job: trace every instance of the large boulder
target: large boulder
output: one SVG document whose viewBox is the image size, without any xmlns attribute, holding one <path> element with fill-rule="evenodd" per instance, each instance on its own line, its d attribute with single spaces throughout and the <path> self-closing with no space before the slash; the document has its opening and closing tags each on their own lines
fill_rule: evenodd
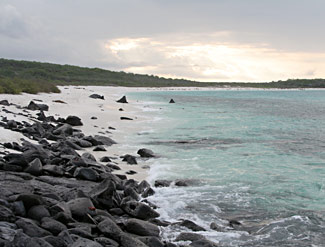
<svg viewBox="0 0 325 247">
<path fill-rule="evenodd" d="M 119 226 L 112 220 L 110 218 L 106 218 L 103 222 L 102 220 L 98 225 L 98 228 L 102 234 L 107 237 L 117 241 L 120 239 L 120 235 L 123 233 Z"/>
<path fill-rule="evenodd" d="M 9 100 L 1 100 L 0 103 L 0 105 L 8 106 L 11 104 L 7 101 Z"/>
<path fill-rule="evenodd" d="M 33 220 L 24 218 L 21 218 L 15 222 L 17 226 L 23 230 L 25 234 L 31 237 L 44 237 L 50 235 L 51 235 L 51 233 L 38 226 Z"/>
<path fill-rule="evenodd" d="M 35 176 L 37 176 L 41 175 L 43 167 L 41 162 L 39 158 L 34 159 L 32 162 L 30 162 L 28 166 L 24 171 L 31 174 Z"/>
<path fill-rule="evenodd" d="M 159 228 L 155 225 L 151 223 L 142 220 L 136 219 L 129 219 L 125 224 L 126 230 L 131 233 L 142 236 L 154 236 L 158 237 L 160 232 Z"/>
<path fill-rule="evenodd" d="M 41 223 L 41 227 L 52 233 L 53 235 L 57 235 L 61 232 L 68 229 L 67 228 L 65 225 L 58 221 L 48 217 L 43 217 Z"/>
<path fill-rule="evenodd" d="M 84 124 L 82 123 L 80 118 L 76 116 L 68 116 L 65 121 L 65 123 L 70 124 L 72 126 L 81 126 Z"/>
<path fill-rule="evenodd" d="M 24 168 L 28 166 L 28 163 L 23 154 L 15 153 L 9 153 L 3 157 L 7 162 L 9 164 L 15 165 Z"/>
<path fill-rule="evenodd" d="M 73 133 L 73 129 L 71 125 L 67 124 L 64 124 L 58 127 L 54 130 L 53 131 L 52 133 L 55 135 L 71 136 Z"/>
<path fill-rule="evenodd" d="M 98 174 L 96 171 L 90 168 L 77 168 L 74 173 L 74 177 L 78 178 L 79 179 L 91 181 L 97 181 L 99 175 Z"/>
<path fill-rule="evenodd" d="M 94 206 L 92 202 L 89 198 L 77 198 L 73 200 L 69 200 L 68 205 L 71 211 L 73 217 L 79 218 L 83 218 L 87 213 L 89 213 L 91 208 L 94 208 Z"/>
<path fill-rule="evenodd" d="M 137 163 L 136 157 L 128 154 L 125 155 L 121 157 L 123 158 L 122 161 L 126 162 L 131 165 L 136 165 Z"/>
<path fill-rule="evenodd" d="M 33 101 L 30 101 L 29 106 L 28 104 L 27 109 L 32 110 L 36 111 L 35 110 L 47 111 L 49 110 L 49 106 L 44 104 L 37 104 Z"/>
<path fill-rule="evenodd" d="M 188 220 L 184 220 L 180 223 L 178 224 L 181 226 L 187 227 L 187 228 L 192 230 L 193 231 L 206 231 L 203 227 L 199 226 L 195 223 L 192 221 Z"/>
<path fill-rule="evenodd" d="M 37 205 L 41 205 L 44 204 L 44 201 L 42 197 L 38 195 L 32 194 L 21 194 L 17 197 L 16 201 L 22 201 L 26 210 L 28 210 L 32 207 Z"/>
<path fill-rule="evenodd" d="M 142 157 L 147 158 L 155 157 L 155 156 L 152 150 L 144 148 L 140 149 L 139 149 L 137 153 L 138 154 Z"/>
<path fill-rule="evenodd" d="M 32 219 L 36 220 L 40 222 L 44 217 L 50 217 L 50 213 L 49 212 L 45 207 L 44 205 L 36 205 L 32 207 L 31 207 L 28 212 L 28 217 Z"/>
<path fill-rule="evenodd" d="M 149 206 L 146 204 L 140 202 L 134 201 L 128 201 L 121 206 L 124 211 L 128 214 L 134 217 L 139 219 L 146 220 L 153 218 L 156 218 L 160 216 L 159 213 L 154 210 Z"/>
</svg>

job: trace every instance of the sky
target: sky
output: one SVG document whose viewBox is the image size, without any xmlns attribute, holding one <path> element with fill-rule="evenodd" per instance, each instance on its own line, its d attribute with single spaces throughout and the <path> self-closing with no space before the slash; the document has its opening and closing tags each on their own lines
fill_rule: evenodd
<svg viewBox="0 0 325 247">
<path fill-rule="evenodd" d="M 171 78 L 182 78 L 200 81 L 223 82 L 258 82 L 284 80 L 291 78 L 325 78 L 325 29 L 324 0 L 0 0 L 0 57 L 12 59 L 38 61 L 101 68 L 112 70 L 155 75 Z"/>
</svg>

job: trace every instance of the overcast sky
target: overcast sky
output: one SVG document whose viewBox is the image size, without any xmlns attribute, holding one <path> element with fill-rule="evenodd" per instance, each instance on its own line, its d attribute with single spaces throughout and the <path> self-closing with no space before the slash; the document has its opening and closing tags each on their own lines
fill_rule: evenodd
<svg viewBox="0 0 325 247">
<path fill-rule="evenodd" d="M 325 77 L 325 0 L 87 0 L 0 0 L 0 57 L 25 60 L 43 61 L 64 64 L 71 64 L 90 67 L 97 67 L 114 70 L 206 81 L 268 81 L 292 78 L 316 78 Z"/>
</svg>

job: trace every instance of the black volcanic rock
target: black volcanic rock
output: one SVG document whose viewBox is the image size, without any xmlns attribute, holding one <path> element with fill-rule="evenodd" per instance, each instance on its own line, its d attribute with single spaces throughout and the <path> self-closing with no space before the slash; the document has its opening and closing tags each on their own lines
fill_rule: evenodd
<svg viewBox="0 0 325 247">
<path fill-rule="evenodd" d="M 88 97 L 95 99 L 100 99 L 104 100 L 104 96 L 97 94 L 93 94 Z"/>
<path fill-rule="evenodd" d="M 33 101 L 31 101 L 27 107 L 27 109 L 31 110 L 35 110 L 33 111 L 38 110 L 47 111 L 49 110 L 49 106 L 44 104 L 37 104 Z"/>
<path fill-rule="evenodd" d="M 142 157 L 148 158 L 152 157 L 156 157 L 155 156 L 152 150 L 147 149 L 145 148 L 141 148 L 143 149 L 139 149 L 137 153 L 138 154 Z"/>
<path fill-rule="evenodd" d="M 168 102 L 170 103 L 174 103 L 176 102 L 172 99 Z"/>
<path fill-rule="evenodd" d="M 70 124 L 72 126 L 81 126 L 84 124 L 82 123 L 80 118 L 76 116 L 68 116 L 65 121 L 65 123 Z"/>
<path fill-rule="evenodd" d="M 116 102 L 121 103 L 128 103 L 127 98 L 126 100 L 126 96 L 123 96 L 123 97 L 116 101 Z"/>
</svg>

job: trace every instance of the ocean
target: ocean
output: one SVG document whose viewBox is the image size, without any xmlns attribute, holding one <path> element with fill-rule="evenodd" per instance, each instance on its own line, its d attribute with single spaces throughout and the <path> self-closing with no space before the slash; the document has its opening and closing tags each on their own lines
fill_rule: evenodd
<svg viewBox="0 0 325 247">
<path fill-rule="evenodd" d="M 149 161 L 151 166 L 148 180 L 153 184 L 156 179 L 185 179 L 193 182 L 193 186 L 185 187 L 174 186 L 156 189 L 156 194 L 148 199 L 160 207 L 157 211 L 161 214 L 160 219 L 172 222 L 182 219 L 192 220 L 207 230 L 199 233 L 222 246 L 325 246 L 325 118 L 325 90 L 227 90 L 205 91 L 176 91 L 152 91 L 127 93 L 127 97 L 141 108 L 147 119 L 143 124 L 146 130 L 135 134 L 129 141 L 132 145 L 151 149 L 161 157 Z M 174 240 L 179 233 L 191 231 L 186 228 L 173 225 L 163 230 L 162 235 L 165 239 Z M 229 221 L 240 221 L 240 225 L 229 225 Z M 168 103 L 171 98 L 175 100 L 175 104 Z M 212 222 L 215 230 L 209 229 Z"/>
</svg>

